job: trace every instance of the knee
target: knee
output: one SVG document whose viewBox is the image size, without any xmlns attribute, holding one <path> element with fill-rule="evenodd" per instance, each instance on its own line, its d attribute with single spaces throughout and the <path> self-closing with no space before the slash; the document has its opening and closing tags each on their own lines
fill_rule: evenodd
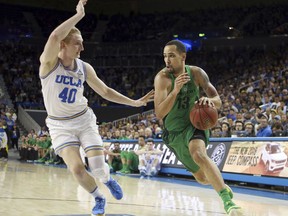
<svg viewBox="0 0 288 216">
<path fill-rule="evenodd" d="M 104 165 L 106 166 L 101 167 L 91 170 L 91 172 L 94 177 L 94 178 L 98 179 L 102 182 L 106 182 L 110 179 L 108 179 L 109 177 L 108 173 L 109 168 L 107 164 Z"/>
<path fill-rule="evenodd" d="M 208 158 L 207 154 L 201 151 L 198 151 L 198 150 L 194 152 L 193 151 L 192 156 L 193 160 L 200 166 L 206 162 Z"/>
<path fill-rule="evenodd" d="M 98 168 L 94 170 L 91 170 L 92 173 L 94 177 L 100 179 L 104 176 L 106 175 L 105 170 L 104 168 Z"/>
<path fill-rule="evenodd" d="M 85 171 L 85 166 L 82 164 L 75 164 L 77 165 L 70 166 L 69 169 L 72 173 L 74 176 L 81 177 L 85 174 L 86 170 Z"/>
<path fill-rule="evenodd" d="M 127 155 L 127 160 L 131 160 L 133 156 L 131 152 L 128 152 Z"/>
</svg>

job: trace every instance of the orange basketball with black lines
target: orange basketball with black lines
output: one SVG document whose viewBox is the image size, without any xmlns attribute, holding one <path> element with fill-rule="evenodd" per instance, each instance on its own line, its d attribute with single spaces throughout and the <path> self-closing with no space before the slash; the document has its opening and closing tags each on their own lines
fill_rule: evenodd
<svg viewBox="0 0 288 216">
<path fill-rule="evenodd" d="M 203 105 L 199 105 L 198 103 L 194 105 L 190 112 L 190 120 L 194 127 L 200 130 L 205 130 L 209 129 L 213 127 L 217 124 L 218 116 L 218 112 L 216 108 L 208 106 L 208 104 Z"/>
</svg>

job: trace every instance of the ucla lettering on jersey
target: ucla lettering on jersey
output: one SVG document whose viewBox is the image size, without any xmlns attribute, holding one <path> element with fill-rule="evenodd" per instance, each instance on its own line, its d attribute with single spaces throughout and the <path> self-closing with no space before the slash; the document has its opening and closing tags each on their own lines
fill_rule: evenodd
<svg viewBox="0 0 288 216">
<path fill-rule="evenodd" d="M 79 59 L 75 59 L 75 69 L 73 70 L 64 67 L 59 60 L 54 69 L 49 72 L 45 77 L 41 77 L 42 90 L 44 101 L 45 106 L 49 117 L 56 119 L 68 119 L 76 116 L 80 113 L 83 113 L 84 110 L 87 110 L 87 99 L 83 96 L 84 88 L 84 83 L 86 79 L 86 71 L 85 66 L 83 61 Z"/>
<path fill-rule="evenodd" d="M 83 80 L 79 79 L 78 80 L 71 76 L 57 75 L 56 78 L 55 82 L 58 83 L 62 83 L 66 85 L 69 85 L 78 87 L 82 87 L 82 81 Z"/>
</svg>

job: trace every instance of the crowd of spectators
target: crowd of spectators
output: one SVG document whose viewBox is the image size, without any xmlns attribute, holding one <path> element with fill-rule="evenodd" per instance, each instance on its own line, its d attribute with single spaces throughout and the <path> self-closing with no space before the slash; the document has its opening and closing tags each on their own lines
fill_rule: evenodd
<svg viewBox="0 0 288 216">
<path fill-rule="evenodd" d="M 116 42 L 158 39 L 170 37 L 175 34 L 179 34 L 183 36 L 188 35 L 194 39 L 198 38 L 199 33 L 203 32 L 209 38 L 219 37 L 252 36 L 268 35 L 283 34 L 288 32 L 285 23 L 287 23 L 287 13 L 288 5 L 275 5 L 273 6 L 257 6 L 246 8 L 234 8 L 216 9 L 196 10 L 188 12 L 182 12 L 159 13 L 139 14 L 131 13 L 127 16 L 119 14 L 112 16 L 109 20 L 106 31 L 103 36 L 103 41 L 108 42 Z"/>
<path fill-rule="evenodd" d="M 1 12 L 0 20 L 1 24 L 0 29 L 0 40 L 9 38 L 7 39 L 10 39 L 8 40 L 15 39 L 20 36 L 20 37 L 24 37 L 32 34 L 33 31 L 31 27 L 25 18 L 23 14 L 23 10 L 19 7 L 15 7 L 0 3 L 0 14 Z M 21 20 L 21 22 L 18 21 Z"/>
<path fill-rule="evenodd" d="M 35 51 L 34 47 L 25 45 L 20 42 L 22 41 L 0 41 L 0 72 L 2 75 L 7 86 L 9 86 L 9 95 L 14 104 L 15 109 L 20 104 L 25 108 L 40 108 L 44 109 L 40 82 L 38 82 L 39 78 L 37 73 L 39 66 L 37 55 Z"/>
<path fill-rule="evenodd" d="M 18 150 L 18 141 L 20 137 L 19 126 L 18 128 L 17 121 L 17 115 L 14 108 L 9 108 L 9 107 L 2 103 L 1 105 L 0 103 L 0 112 L 1 116 L 0 117 L 0 121 L 2 124 L 2 128 L 4 128 L 7 135 L 7 144 L 9 147 L 10 148 L 17 150 Z"/>
<path fill-rule="evenodd" d="M 97 28 L 98 20 L 104 20 L 108 22 L 103 31 L 102 42 L 116 42 L 143 41 L 161 39 L 165 40 L 175 34 L 188 35 L 194 39 L 199 38 L 199 33 L 203 32 L 207 37 L 248 36 L 255 36 L 287 34 L 287 18 L 288 4 L 278 4 L 276 5 L 227 8 L 207 9 L 199 9 L 191 11 L 166 12 L 140 13 L 136 13 L 132 11 L 129 15 L 119 14 L 111 15 L 87 13 L 85 19 L 79 23 L 79 27 L 82 31 L 85 40 L 89 40 L 93 38 L 93 34 Z M 58 10 L 58 14 L 51 16 L 51 9 L 46 9 L 21 6 L 17 7 L 5 4 L 1 4 L 1 20 L 4 25 L 3 32 L 16 34 L 20 34 L 24 36 L 41 36 L 48 37 L 48 35 L 61 21 L 72 15 L 75 11 L 62 11 Z M 54 9 L 53 14 L 57 13 Z M 17 22 L 21 19 L 21 23 Z"/>
<path fill-rule="evenodd" d="M 189 54 L 188 63 L 199 66 L 205 70 L 211 78 L 211 82 L 215 85 L 222 97 L 223 101 L 227 98 L 230 102 L 233 97 L 238 104 L 241 99 L 241 106 L 246 108 L 259 104 L 259 99 L 263 101 L 264 94 L 269 94 L 269 101 L 274 100 L 274 96 L 280 94 L 285 89 L 286 80 L 286 72 L 288 52 L 282 46 L 270 50 L 262 48 L 253 49 L 225 50 L 213 51 L 209 52 L 205 50 L 193 52 Z M 7 42 L 0 42 L 0 64 L 1 72 L 5 81 L 9 86 L 10 95 L 15 107 L 21 104 L 24 108 L 37 109 L 44 109 L 42 96 L 38 73 L 39 62 L 35 51 L 33 47 L 15 43 Z M 117 68 L 113 67 L 96 69 L 99 77 L 109 86 L 126 95 L 133 98 L 137 98 L 142 95 L 153 87 L 153 79 L 157 69 L 149 68 Z M 91 107 L 114 105 L 93 94 L 91 88 L 85 88 L 85 94 L 89 99 Z M 248 92 L 237 90 L 251 84 Z M 270 85 L 274 85 L 273 89 L 269 89 Z M 258 101 L 254 103 L 253 99 Z M 160 58 L 159 61 L 164 61 Z"/>
<path fill-rule="evenodd" d="M 41 163 L 52 164 L 64 164 L 63 160 L 59 156 L 55 155 L 54 151 L 51 147 L 51 139 L 48 130 L 46 126 L 44 126 L 36 133 L 34 129 L 33 129 L 27 133 L 24 128 L 20 132 L 19 122 L 17 121 L 17 117 L 16 110 L 8 106 L 4 103 L 0 103 L 0 160 L 8 161 L 8 154 L 9 150 L 19 153 L 19 160 L 21 161 Z"/>
<path fill-rule="evenodd" d="M 56 17 L 55 14 L 55 10 L 38 8 L 37 10 L 31 8 L 29 11 L 30 11 L 37 21 L 38 24 L 41 30 L 41 35 L 45 37 L 45 38 L 49 37 L 50 33 L 54 30 L 56 26 L 61 24 L 61 22 L 71 16 L 75 12 L 63 11 L 58 11 L 58 15 Z M 93 35 L 93 33 L 96 29 L 98 20 L 97 16 L 95 14 L 87 13 L 84 18 L 80 21 L 78 25 L 79 29 L 81 29 L 82 35 L 86 40 L 90 40 Z M 49 20 L 49 22 L 46 21 Z"/>
</svg>

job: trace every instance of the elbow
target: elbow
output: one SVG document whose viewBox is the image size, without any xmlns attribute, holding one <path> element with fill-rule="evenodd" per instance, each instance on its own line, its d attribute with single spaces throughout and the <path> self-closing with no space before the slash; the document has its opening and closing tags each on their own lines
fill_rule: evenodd
<svg viewBox="0 0 288 216">
<path fill-rule="evenodd" d="M 161 119 L 165 118 L 164 117 L 164 116 L 160 111 L 156 109 L 155 112 L 156 118 Z"/>
<path fill-rule="evenodd" d="M 220 109 L 222 106 L 222 102 L 219 96 L 216 98 L 215 97 L 216 101 L 215 99 L 214 104 L 217 110 L 221 110 Z"/>
<path fill-rule="evenodd" d="M 59 36 L 56 31 L 54 31 L 50 34 L 49 39 L 51 41 L 59 41 Z"/>
<path fill-rule="evenodd" d="M 219 101 L 218 106 L 216 106 L 219 111 L 222 106 L 222 102 L 220 98 L 219 97 Z"/>
<path fill-rule="evenodd" d="M 110 100 L 109 94 L 110 96 L 109 91 L 111 89 L 107 88 L 103 88 L 103 90 L 102 88 L 100 93 L 101 97 L 102 97 L 106 99 L 106 100 Z"/>
</svg>

